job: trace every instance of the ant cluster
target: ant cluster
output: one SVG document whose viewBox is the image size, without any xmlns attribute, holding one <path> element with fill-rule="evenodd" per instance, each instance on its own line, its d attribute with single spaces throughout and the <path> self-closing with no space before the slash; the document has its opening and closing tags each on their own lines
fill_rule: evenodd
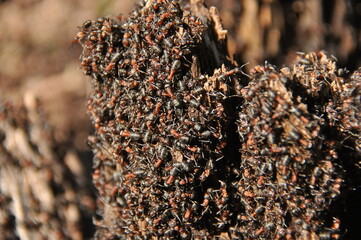
<svg viewBox="0 0 361 240">
<path fill-rule="evenodd" d="M 199 62 L 203 38 L 207 31 L 207 26 L 198 18 L 192 15 L 190 9 L 181 9 L 177 1 L 145 1 L 142 7 L 134 12 L 126 19 L 116 21 L 105 18 L 85 22 L 77 37 L 84 49 L 81 59 L 84 73 L 91 76 L 93 81 L 93 91 L 88 101 L 88 109 L 96 134 L 88 139 L 95 155 L 93 181 L 99 192 L 99 216 L 95 221 L 98 226 L 97 238 L 111 238 L 125 235 L 130 238 L 145 237 L 186 238 L 209 236 L 220 231 L 229 224 L 228 213 L 232 210 L 224 203 L 228 200 L 226 186 L 218 181 L 224 173 L 222 171 L 225 165 L 222 151 L 226 143 L 226 133 L 224 132 L 225 112 L 222 102 L 231 92 L 229 85 L 242 71 L 238 68 L 229 70 L 224 67 L 216 71 L 212 77 L 203 75 Z"/>
<path fill-rule="evenodd" d="M 97 226 L 96 239 L 126 238 L 131 239 L 201 239 L 215 238 L 228 239 L 337 239 L 341 234 L 339 217 L 330 213 L 336 200 L 345 192 L 356 186 L 360 174 L 357 160 L 360 156 L 360 72 L 351 75 L 345 70 L 337 70 L 334 62 L 321 53 L 303 54 L 293 69 L 284 68 L 280 71 L 270 64 L 254 67 L 247 81 L 240 68 L 230 66 L 213 69 L 212 76 L 206 75 L 207 52 L 204 47 L 211 37 L 211 25 L 194 16 L 188 5 L 180 8 L 178 1 L 147 0 L 127 18 L 114 20 L 106 18 L 85 22 L 76 39 L 84 47 L 81 59 L 83 72 L 92 78 L 93 90 L 88 101 L 88 110 L 96 133 L 88 139 L 94 153 L 93 181 L 98 190 L 98 213 L 94 220 Z M 348 180 L 350 170 L 353 180 Z"/>
<path fill-rule="evenodd" d="M 240 107 L 238 129 L 242 146 L 240 150 L 241 155 L 239 168 L 235 170 L 239 175 L 238 192 L 245 209 L 240 215 L 236 231 L 251 238 L 286 239 L 314 238 L 316 236 L 320 239 L 337 239 L 341 236 L 340 225 L 340 216 L 329 214 L 337 208 L 343 208 L 335 203 L 342 193 L 357 186 L 345 177 L 357 179 L 361 174 L 350 174 L 350 170 L 359 169 L 357 159 L 360 160 L 360 109 L 361 81 L 359 71 L 350 76 L 342 69 L 337 70 L 334 61 L 330 60 L 323 52 L 305 54 L 300 52 L 300 58 L 292 69 L 284 68 L 279 71 L 270 64 L 252 69 L 251 83 L 240 91 L 244 102 Z"/>
</svg>

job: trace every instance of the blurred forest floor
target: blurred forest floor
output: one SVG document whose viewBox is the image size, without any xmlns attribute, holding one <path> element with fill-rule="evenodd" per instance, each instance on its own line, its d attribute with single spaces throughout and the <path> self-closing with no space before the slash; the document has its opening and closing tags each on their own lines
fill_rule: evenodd
<svg viewBox="0 0 361 240">
<path fill-rule="evenodd" d="M 34 96 L 39 99 L 49 123 L 54 129 L 54 142 L 62 144 L 75 152 L 85 161 L 91 162 L 91 155 L 85 140 L 91 131 L 90 122 L 86 113 L 86 98 L 90 89 L 89 82 L 80 69 L 79 55 L 82 49 L 72 41 L 84 21 L 104 16 L 127 15 L 138 1 L 131 0 L 0 0 L 0 98 L 22 103 L 24 96 Z M 228 32 L 228 50 L 233 59 L 241 65 L 248 62 L 247 69 L 267 61 L 280 67 L 292 63 L 298 51 L 310 51 L 325 50 L 336 57 L 340 66 L 353 70 L 361 65 L 361 3 L 356 0 L 212 0 L 205 0 L 208 6 L 214 5 L 218 8 L 225 28 Z"/>
<path fill-rule="evenodd" d="M 17 101 L 21 100 L 26 92 L 35 95 L 43 104 L 51 125 L 55 127 L 56 139 L 61 142 L 71 141 L 77 150 L 88 151 L 85 140 L 90 130 L 90 126 L 86 112 L 86 97 L 89 86 L 86 78 L 79 69 L 80 65 L 78 59 L 81 51 L 80 47 L 72 42 L 78 30 L 77 26 L 81 26 L 84 21 L 108 15 L 127 14 L 133 7 L 133 0 L 118 1 L 112 0 L 65 0 L 61 1 L 53 0 L 9 0 L 0 2 L 0 53 L 0 96 Z"/>
<path fill-rule="evenodd" d="M 305 52 L 321 50 L 325 50 L 336 57 L 340 67 L 346 67 L 351 71 L 361 65 L 360 55 L 361 51 L 361 3 L 356 0 L 290 0 L 226 0 L 222 1 L 214 0 L 209 0 L 207 4 L 217 6 L 221 14 L 224 26 L 228 31 L 228 48 L 231 55 L 235 55 L 235 60 L 242 62 L 250 62 L 248 68 L 252 68 L 256 64 L 262 64 L 265 60 L 278 66 L 287 65 L 293 62 L 297 51 Z"/>
</svg>

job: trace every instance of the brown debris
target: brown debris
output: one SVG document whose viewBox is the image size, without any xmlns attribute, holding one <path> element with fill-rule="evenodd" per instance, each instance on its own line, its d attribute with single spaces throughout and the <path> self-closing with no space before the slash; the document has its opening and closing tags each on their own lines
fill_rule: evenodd
<svg viewBox="0 0 361 240">
<path fill-rule="evenodd" d="M 359 1 L 350 1 L 338 0 L 325 2 L 320 0 L 262 0 L 258 1 L 246 0 L 206 0 L 207 5 L 217 7 L 224 26 L 228 31 L 228 49 L 231 57 L 242 63 L 250 62 L 246 69 L 249 70 L 253 67 L 267 60 L 280 66 L 283 64 L 290 65 L 294 60 L 294 51 L 304 51 L 304 52 L 325 50 L 330 54 L 337 56 L 339 60 L 339 65 L 346 66 L 352 70 L 360 66 L 360 61 L 359 54 L 361 47 L 361 40 L 360 35 L 361 31 L 359 22 L 361 18 Z"/>
<path fill-rule="evenodd" d="M 78 171 L 78 176 L 72 174 L 62 160 L 62 152 L 56 148 L 56 144 L 49 126 L 44 122 L 44 118 L 41 114 L 41 108 L 33 96 L 25 96 L 24 105 L 15 105 L 6 101 L 0 101 L 0 182 L 1 214 L 2 218 L 0 224 L 1 239 L 84 239 L 90 235 L 93 224 L 89 223 L 94 205 L 90 188 L 84 173 L 79 173 L 82 169 L 73 169 Z M 68 164 L 80 160 L 73 153 L 72 160 L 68 158 Z M 88 228 L 87 232 L 83 230 L 83 226 Z"/>
</svg>

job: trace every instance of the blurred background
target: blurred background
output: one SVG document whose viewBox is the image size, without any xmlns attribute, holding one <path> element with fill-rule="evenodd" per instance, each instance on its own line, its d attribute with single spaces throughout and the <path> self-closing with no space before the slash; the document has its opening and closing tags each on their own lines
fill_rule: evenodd
<svg viewBox="0 0 361 240">
<path fill-rule="evenodd" d="M 72 42 L 82 23 L 89 19 L 96 19 L 102 16 L 115 16 L 119 14 L 127 14 L 133 7 L 135 0 L 61 0 L 1 0 L 0 6 L 0 95 L 4 98 L 20 101 L 26 92 L 37 96 L 42 103 L 51 125 L 55 128 L 55 136 L 58 141 L 72 141 L 76 149 L 80 151 L 87 151 L 85 140 L 90 130 L 90 126 L 86 112 L 86 97 L 89 86 L 88 80 L 79 68 L 80 64 L 79 58 L 81 51 L 80 46 Z"/>
<path fill-rule="evenodd" d="M 337 58 L 339 66 L 353 70 L 360 65 L 361 41 L 360 29 L 361 25 L 361 3 L 357 0 L 226 0 L 222 1 L 214 0 L 207 0 L 207 4 L 217 6 L 222 16 L 224 27 L 229 30 L 228 41 L 228 49 L 231 56 L 235 55 L 234 59 L 240 62 L 250 62 L 248 69 L 267 60 L 267 61 L 280 67 L 291 64 L 298 50 L 302 52 L 325 50 L 328 54 L 333 55 Z"/>
<path fill-rule="evenodd" d="M 120 14 L 126 16 L 138 1 L 133 0 L 0 0 L 0 98 L 15 102 L 22 102 L 25 96 L 33 96 L 40 101 L 48 123 L 53 129 L 54 141 L 70 148 L 82 160 L 82 164 L 91 164 L 92 157 L 86 142 L 87 137 L 91 132 L 90 122 L 86 113 L 86 99 L 90 89 L 89 81 L 80 69 L 80 61 L 81 47 L 73 42 L 74 38 L 83 22 L 105 16 L 114 17 Z M 267 61 L 280 67 L 291 64 L 298 52 L 325 50 L 337 58 L 339 66 L 353 70 L 361 65 L 361 3 L 357 0 L 205 0 L 208 6 L 216 6 L 222 18 L 224 28 L 228 30 L 228 50 L 231 58 L 241 64 L 248 63 L 247 70 L 258 64 L 262 64 Z M 91 182 L 90 173 L 91 169 L 88 165 L 87 181 Z"/>
</svg>

